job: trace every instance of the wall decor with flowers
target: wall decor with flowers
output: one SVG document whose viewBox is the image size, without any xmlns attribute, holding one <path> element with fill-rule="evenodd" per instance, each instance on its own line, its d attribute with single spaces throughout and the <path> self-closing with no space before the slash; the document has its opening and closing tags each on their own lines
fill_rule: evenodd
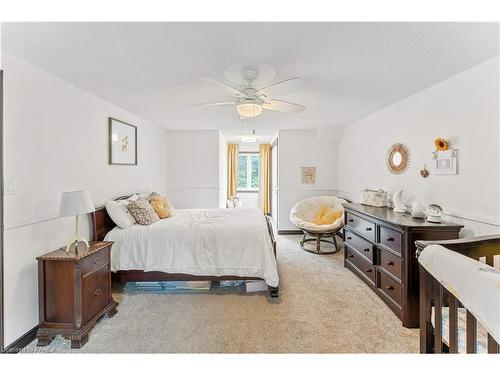
<svg viewBox="0 0 500 375">
<path fill-rule="evenodd" d="M 440 175 L 457 175 L 457 150 L 451 148 L 448 140 L 441 138 L 437 138 L 434 140 L 435 150 L 433 153 L 433 165 L 432 170 L 433 174 Z"/>
</svg>

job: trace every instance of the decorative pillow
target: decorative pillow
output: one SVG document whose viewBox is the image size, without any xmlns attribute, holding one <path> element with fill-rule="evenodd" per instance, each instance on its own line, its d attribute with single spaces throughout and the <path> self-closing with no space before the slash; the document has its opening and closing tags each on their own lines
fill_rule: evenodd
<svg viewBox="0 0 500 375">
<path fill-rule="evenodd" d="M 129 212 L 134 218 L 137 223 L 141 225 L 149 225 L 154 223 L 159 220 L 159 218 L 152 206 L 143 198 L 140 198 L 136 200 L 129 202 L 128 207 Z"/>
<path fill-rule="evenodd" d="M 150 203 L 153 208 L 160 219 L 168 218 L 168 217 L 172 216 L 173 212 L 173 208 L 171 204 L 166 197 L 155 196 L 151 198 Z"/>
<path fill-rule="evenodd" d="M 317 225 L 327 225 L 332 224 L 343 215 L 343 211 L 338 209 L 336 210 L 330 208 L 326 206 L 322 206 L 321 205 L 320 210 L 313 220 L 313 223 Z"/>
<path fill-rule="evenodd" d="M 128 210 L 128 206 L 129 202 L 137 199 L 138 198 L 135 194 L 129 198 L 124 200 L 114 201 L 105 201 L 105 207 L 107 212 L 110 217 L 117 226 L 123 229 L 127 229 L 131 226 L 136 224 L 136 220 L 133 217 Z"/>
</svg>

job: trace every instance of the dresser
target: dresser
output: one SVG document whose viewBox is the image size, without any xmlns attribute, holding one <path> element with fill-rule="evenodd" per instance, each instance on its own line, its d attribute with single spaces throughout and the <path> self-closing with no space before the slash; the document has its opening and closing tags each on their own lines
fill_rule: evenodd
<svg viewBox="0 0 500 375">
<path fill-rule="evenodd" d="M 344 265 L 366 282 L 400 319 L 405 327 L 416 329 L 419 325 L 419 276 L 418 261 L 415 255 L 415 240 L 435 240 L 454 239 L 458 238 L 459 231 L 464 226 L 446 222 L 440 223 L 431 223 L 421 219 L 413 219 L 409 213 L 395 213 L 392 209 L 368 206 L 354 203 L 344 203 L 345 213 L 344 242 L 345 246 L 344 258 Z"/>
<path fill-rule="evenodd" d="M 113 242 L 92 242 L 87 250 L 84 245 L 78 253 L 72 251 L 56 250 L 37 258 L 38 264 L 39 312 L 38 346 L 44 346 L 49 344 L 55 336 L 59 334 L 71 341 L 71 348 L 80 348 L 87 342 L 90 331 L 100 317 L 106 315 L 111 318 L 116 312 L 117 303 L 112 299 L 111 292 L 110 249 Z"/>
</svg>

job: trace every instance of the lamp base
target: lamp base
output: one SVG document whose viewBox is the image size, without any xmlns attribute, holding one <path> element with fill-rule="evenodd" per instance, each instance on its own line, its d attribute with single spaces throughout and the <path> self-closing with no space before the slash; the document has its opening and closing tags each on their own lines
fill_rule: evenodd
<svg viewBox="0 0 500 375">
<path fill-rule="evenodd" d="M 73 245 L 75 249 L 75 253 L 79 252 L 78 251 L 78 244 L 79 242 L 83 242 L 86 246 L 87 250 L 89 248 L 89 244 L 87 240 L 85 238 L 81 237 L 75 237 L 68 243 L 65 249 L 66 253 L 67 251 L 68 253 Z"/>
</svg>

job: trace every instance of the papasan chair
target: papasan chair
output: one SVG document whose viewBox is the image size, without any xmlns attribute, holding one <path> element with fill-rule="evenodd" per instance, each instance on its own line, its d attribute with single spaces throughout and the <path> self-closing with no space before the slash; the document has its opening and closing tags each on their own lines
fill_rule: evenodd
<svg viewBox="0 0 500 375">
<path fill-rule="evenodd" d="M 347 200 L 333 196 L 317 196 L 308 198 L 299 202 L 293 206 L 290 215 L 290 219 L 293 224 L 303 231 L 303 237 L 300 243 L 300 247 L 306 251 L 317 254 L 333 254 L 339 252 L 340 248 L 337 243 L 335 236 L 336 232 L 344 226 L 344 209 L 342 203 L 347 203 Z M 335 246 L 334 250 L 326 251 L 321 251 L 321 242 L 331 243 Z M 313 250 L 305 247 L 304 243 L 314 241 L 317 249 Z"/>
</svg>

